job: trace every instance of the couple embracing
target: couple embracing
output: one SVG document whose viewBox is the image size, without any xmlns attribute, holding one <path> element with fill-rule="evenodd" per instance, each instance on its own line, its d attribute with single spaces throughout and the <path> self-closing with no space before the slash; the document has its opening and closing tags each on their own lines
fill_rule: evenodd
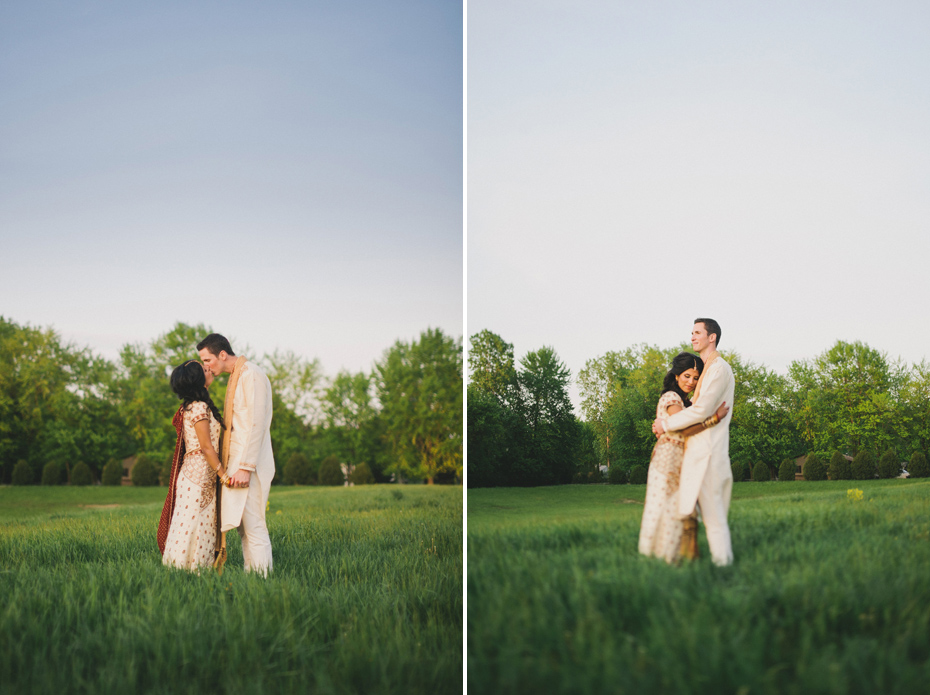
<svg viewBox="0 0 930 695">
<path fill-rule="evenodd" d="M 158 545 L 165 565 L 196 571 L 212 565 L 221 571 L 226 558 L 225 533 L 235 527 L 240 533 L 245 570 L 266 575 L 272 568 L 271 544 L 265 520 L 265 512 L 275 468 L 270 435 L 272 412 L 272 393 L 269 379 L 259 367 L 244 357 L 235 355 L 228 340 L 220 334 L 210 334 L 197 345 L 200 361 L 191 359 L 174 369 L 170 378 L 171 388 L 183 402 L 173 419 L 177 438 L 168 491 L 157 534 Z M 222 416 L 207 391 L 215 376 L 230 373 Z"/>
<path fill-rule="evenodd" d="M 676 356 L 664 382 L 652 431 L 658 436 L 649 467 L 646 496 L 639 541 L 639 553 L 662 558 L 671 564 L 683 557 L 691 559 L 697 556 L 697 508 L 703 521 L 713 562 L 718 565 L 729 565 L 734 561 L 727 518 L 733 481 L 729 458 L 729 428 L 734 392 L 734 373 L 717 351 L 721 335 L 720 325 L 714 319 L 698 318 L 694 323 L 691 339 L 692 346 L 699 356 L 684 352 Z"/>
</svg>

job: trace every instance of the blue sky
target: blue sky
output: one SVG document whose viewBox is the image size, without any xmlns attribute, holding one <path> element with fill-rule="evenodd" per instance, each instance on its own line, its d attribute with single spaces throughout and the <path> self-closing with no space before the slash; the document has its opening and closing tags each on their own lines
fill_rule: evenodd
<svg viewBox="0 0 930 695">
<path fill-rule="evenodd" d="M 925 4 L 893 2 L 682 3 L 540 2 L 468 3 L 468 334 L 488 328 L 514 344 L 517 355 L 551 344 L 576 375 L 587 359 L 639 343 L 672 346 L 687 340 L 695 316 L 712 316 L 723 325 L 722 347 L 783 373 L 793 360 L 813 358 L 839 340 L 860 340 L 908 363 L 930 358 L 926 320 L 930 242 L 930 48 L 924 36 L 930 12 Z"/>
<path fill-rule="evenodd" d="M 206 323 L 259 354 L 281 349 L 320 359 L 326 372 L 367 369 L 395 339 L 411 339 L 431 325 L 457 337 L 462 334 L 462 14 L 459 2 L 335 3 L 6 2 L 0 9 L 0 312 L 18 323 L 54 327 L 65 338 L 112 358 L 124 343 L 149 341 L 181 321 Z"/>
</svg>

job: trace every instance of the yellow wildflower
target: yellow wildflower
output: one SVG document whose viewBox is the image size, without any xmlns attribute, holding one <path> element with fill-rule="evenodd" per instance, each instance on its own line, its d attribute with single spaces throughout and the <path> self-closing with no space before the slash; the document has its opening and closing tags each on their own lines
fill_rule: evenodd
<svg viewBox="0 0 930 695">
<path fill-rule="evenodd" d="M 863 491 L 859 489 L 849 489 L 847 492 L 847 498 L 854 501 L 861 501 L 863 498 Z"/>
</svg>

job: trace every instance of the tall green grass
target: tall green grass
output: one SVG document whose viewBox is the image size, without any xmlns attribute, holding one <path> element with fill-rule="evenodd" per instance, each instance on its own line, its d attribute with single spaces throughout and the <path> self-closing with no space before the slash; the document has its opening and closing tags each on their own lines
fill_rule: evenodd
<svg viewBox="0 0 930 695">
<path fill-rule="evenodd" d="M 357 488 L 272 490 L 268 520 L 274 555 L 274 573 L 267 579 L 243 573 L 238 534 L 229 533 L 230 558 L 222 578 L 207 570 L 199 576 L 161 566 L 154 534 L 165 490 L 79 489 L 39 490 L 0 488 L 0 687 L 2 693 L 333 693 L 458 693 L 462 686 L 462 488 L 365 486 Z M 118 508 L 82 507 L 78 504 L 121 504 Z"/>
<path fill-rule="evenodd" d="M 470 490 L 468 506 L 468 680 L 471 693 L 902 693 L 925 692 L 930 682 L 930 481 L 739 483 L 729 513 L 736 563 L 723 569 L 712 565 L 702 529 L 700 561 L 675 567 L 636 553 L 645 486 L 574 486 L 538 489 Z M 850 487 L 864 490 L 862 502 L 847 498 Z"/>
</svg>

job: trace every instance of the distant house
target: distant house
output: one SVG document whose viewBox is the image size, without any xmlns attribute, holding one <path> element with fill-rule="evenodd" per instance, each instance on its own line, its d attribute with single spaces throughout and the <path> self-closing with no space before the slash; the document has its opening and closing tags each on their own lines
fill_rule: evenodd
<svg viewBox="0 0 930 695">
<path fill-rule="evenodd" d="M 131 474 L 133 468 L 138 458 L 134 455 L 124 459 L 122 462 L 123 476 L 122 475 L 121 485 L 125 486 L 132 485 Z"/>
<path fill-rule="evenodd" d="M 803 473 L 803 466 L 809 456 L 806 454 L 796 458 L 795 463 L 796 470 L 795 475 L 795 480 L 800 481 L 804 480 Z M 843 454 L 844 458 L 851 463 L 854 457 Z M 825 465 L 828 469 L 828 462 L 824 462 Z M 830 479 L 828 470 L 827 478 Z"/>
</svg>

